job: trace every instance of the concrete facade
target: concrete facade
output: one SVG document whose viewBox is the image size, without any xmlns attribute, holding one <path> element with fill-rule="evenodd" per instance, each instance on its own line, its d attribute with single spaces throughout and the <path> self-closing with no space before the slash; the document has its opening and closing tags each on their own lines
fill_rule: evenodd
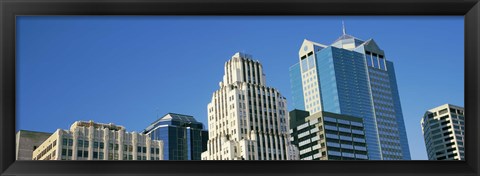
<svg viewBox="0 0 480 176">
<path fill-rule="evenodd" d="M 298 110 L 290 111 L 290 125 L 291 139 L 292 143 L 298 147 L 301 160 L 368 160 L 363 120 L 361 118 L 325 112 L 320 111 L 311 115 L 306 111 Z"/>
<path fill-rule="evenodd" d="M 16 160 L 32 160 L 32 155 L 34 150 L 40 146 L 44 141 L 52 135 L 52 133 L 39 132 L 33 131 L 21 130 L 17 132 L 16 137 Z"/>
<path fill-rule="evenodd" d="M 445 104 L 438 107 L 428 110 L 420 121 L 428 155 L 429 160 L 464 160 L 464 147 L 465 125 L 464 109 L 465 108 L 449 104 Z"/>
</svg>

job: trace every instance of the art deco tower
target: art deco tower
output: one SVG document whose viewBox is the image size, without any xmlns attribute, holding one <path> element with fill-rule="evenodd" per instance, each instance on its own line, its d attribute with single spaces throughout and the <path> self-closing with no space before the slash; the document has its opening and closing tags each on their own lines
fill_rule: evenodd
<svg viewBox="0 0 480 176">
<path fill-rule="evenodd" d="M 258 61 L 253 60 L 251 55 L 240 53 L 236 53 L 230 60 L 225 63 L 225 74 L 223 77 L 223 81 L 219 83 L 220 89 L 213 93 L 211 102 L 208 105 L 208 122 L 209 138 L 206 152 L 202 153 L 202 160 L 284 160 L 297 159 L 297 153 L 289 141 L 288 123 L 287 116 L 286 99 L 274 88 L 266 86 L 265 77 L 262 66 Z"/>
</svg>

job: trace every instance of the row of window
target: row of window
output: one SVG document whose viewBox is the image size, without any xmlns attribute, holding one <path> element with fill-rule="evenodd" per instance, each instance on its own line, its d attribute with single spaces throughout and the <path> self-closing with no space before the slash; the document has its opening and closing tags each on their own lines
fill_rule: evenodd
<svg viewBox="0 0 480 176">
<path fill-rule="evenodd" d="M 81 148 L 83 147 L 88 148 L 89 146 L 89 141 L 79 139 L 77 143 L 77 148 Z M 93 144 L 93 148 L 96 149 L 104 149 L 105 147 L 105 143 L 103 142 L 99 142 L 95 141 Z M 62 143 L 65 146 L 73 146 L 73 141 L 74 140 L 70 139 L 63 138 Z M 109 150 L 119 150 L 119 144 L 117 144 L 109 143 Z M 133 152 L 133 146 L 131 145 L 124 145 L 123 147 L 123 151 L 126 151 Z M 137 146 L 137 152 L 140 153 L 146 153 L 147 149 L 147 147 L 145 147 Z M 152 154 L 154 153 L 159 154 L 159 148 L 151 148 L 151 152 Z"/>
</svg>

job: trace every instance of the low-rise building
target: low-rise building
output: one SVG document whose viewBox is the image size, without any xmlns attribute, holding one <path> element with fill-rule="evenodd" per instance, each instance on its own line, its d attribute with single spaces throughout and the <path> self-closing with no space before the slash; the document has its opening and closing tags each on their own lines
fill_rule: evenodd
<svg viewBox="0 0 480 176">
<path fill-rule="evenodd" d="M 208 131 L 204 129 L 204 125 L 193 118 L 193 116 L 173 113 L 168 113 L 157 120 L 147 127 L 142 133 L 150 135 L 152 140 L 162 140 L 164 144 L 164 160 L 201 160 L 201 153 L 207 150 Z"/>
<path fill-rule="evenodd" d="M 34 150 L 40 146 L 44 141 L 52 135 L 52 133 L 40 132 L 23 130 L 19 130 L 16 135 L 16 160 L 32 160 L 32 155 Z"/>
<path fill-rule="evenodd" d="M 150 136 L 141 133 L 131 132 L 126 132 L 125 127 L 112 124 L 95 123 L 92 121 L 87 122 L 83 121 L 76 121 L 68 130 L 58 129 L 35 150 L 33 152 L 33 160 L 163 160 L 163 141 L 157 140 L 151 140 Z"/>
<path fill-rule="evenodd" d="M 300 158 L 302 160 L 368 160 L 363 120 L 361 118 L 321 111 L 310 115 L 308 111 L 299 110 L 295 110 L 289 112 L 290 118 L 290 126 L 291 140 L 292 144 L 298 147 Z"/>
</svg>

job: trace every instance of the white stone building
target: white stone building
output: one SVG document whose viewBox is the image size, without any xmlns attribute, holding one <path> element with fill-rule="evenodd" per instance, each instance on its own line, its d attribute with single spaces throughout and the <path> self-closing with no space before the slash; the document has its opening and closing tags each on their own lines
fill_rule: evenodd
<svg viewBox="0 0 480 176">
<path fill-rule="evenodd" d="M 157 140 L 153 140 L 147 135 L 134 132 L 126 132 L 124 127 L 111 124 L 94 123 L 93 121 L 86 122 L 84 121 L 78 121 L 71 125 L 70 130 L 66 130 L 58 129 L 44 142 L 33 152 L 33 160 L 163 160 L 163 141 Z"/>
<path fill-rule="evenodd" d="M 211 102 L 208 105 L 208 121 L 209 139 L 207 145 L 207 151 L 202 153 L 202 160 L 285 160 L 298 159 L 294 146 L 290 144 L 289 140 L 288 123 L 288 116 L 286 103 L 286 99 L 274 88 L 266 86 L 266 81 L 262 66 L 258 61 L 252 60 L 252 56 L 241 53 L 236 53 L 230 60 L 225 63 L 225 74 L 223 77 L 223 81 L 219 83 L 220 89 L 213 93 Z"/>
</svg>

